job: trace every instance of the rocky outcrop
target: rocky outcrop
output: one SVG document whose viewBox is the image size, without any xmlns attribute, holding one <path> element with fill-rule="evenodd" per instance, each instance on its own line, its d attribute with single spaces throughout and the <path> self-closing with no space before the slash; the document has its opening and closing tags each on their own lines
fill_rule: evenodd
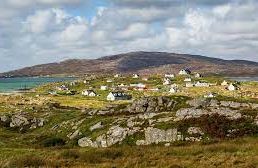
<svg viewBox="0 0 258 168">
<path fill-rule="evenodd" d="M 8 115 L 4 115 L 0 117 L 0 122 L 4 127 L 19 128 L 19 130 L 24 130 L 24 128 L 35 129 L 39 127 L 43 127 L 45 122 L 45 119 L 41 118 L 38 118 L 30 116 L 26 113 L 15 113 L 17 114 Z"/>
<path fill-rule="evenodd" d="M 117 125 L 118 126 L 113 126 L 108 130 L 106 134 L 103 134 L 98 137 L 97 137 L 95 141 L 92 141 L 91 138 L 87 137 L 82 138 L 78 140 L 78 145 L 81 147 L 91 147 L 95 148 L 100 147 L 108 147 L 118 143 L 120 143 L 128 136 L 132 135 L 141 129 L 136 127 L 135 127 L 131 129 L 127 128 L 124 128 Z"/>
<path fill-rule="evenodd" d="M 102 122 L 99 122 L 89 128 L 90 131 L 93 131 L 97 129 L 103 128 Z"/>
<path fill-rule="evenodd" d="M 161 96 L 159 97 L 146 97 L 135 101 L 130 105 L 128 106 L 127 110 L 131 113 L 151 113 L 168 111 L 172 111 L 175 107 L 177 103 L 174 99 L 173 99 L 169 97 Z"/>
<path fill-rule="evenodd" d="M 227 108 L 219 108 L 201 109 L 191 108 L 187 108 L 185 109 L 181 109 L 176 112 L 176 117 L 175 121 L 184 120 L 182 119 L 196 118 L 201 117 L 203 115 L 208 115 L 217 114 L 228 117 L 230 119 L 236 119 L 241 118 L 242 115 L 241 114 L 238 110 L 234 110 Z"/>
<path fill-rule="evenodd" d="M 145 140 L 139 140 L 135 143 L 138 145 L 142 145 L 157 144 L 167 142 L 173 142 L 181 140 L 183 140 L 183 137 L 180 132 L 179 133 L 175 127 L 174 129 L 162 130 L 157 128 L 149 127 L 145 129 Z"/>
</svg>

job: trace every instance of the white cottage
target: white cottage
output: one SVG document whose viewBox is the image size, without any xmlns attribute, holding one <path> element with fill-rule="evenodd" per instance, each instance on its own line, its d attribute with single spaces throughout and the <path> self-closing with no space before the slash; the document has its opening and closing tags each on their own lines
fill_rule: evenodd
<svg viewBox="0 0 258 168">
<path fill-rule="evenodd" d="M 194 84 L 190 82 L 187 82 L 185 85 L 187 88 L 194 87 Z"/>
<path fill-rule="evenodd" d="M 97 96 L 96 92 L 95 92 L 92 90 L 84 90 L 83 92 L 82 90 L 82 95 L 85 96 L 93 97 Z"/>
<path fill-rule="evenodd" d="M 195 78 L 201 78 L 203 76 L 199 73 L 196 73 L 195 76 Z"/>
<path fill-rule="evenodd" d="M 206 82 L 200 81 L 199 81 L 195 83 L 195 86 L 198 87 L 210 87 L 210 84 Z"/>
<path fill-rule="evenodd" d="M 191 82 L 193 80 L 190 78 L 186 78 L 185 77 L 184 82 Z"/>
<path fill-rule="evenodd" d="M 163 85 L 170 85 L 171 84 L 171 80 L 169 78 L 165 78 L 163 81 Z"/>
<path fill-rule="evenodd" d="M 174 78 L 176 76 L 173 74 L 165 74 L 165 78 Z"/>
<path fill-rule="evenodd" d="M 115 73 L 114 78 L 118 78 L 121 77 L 121 74 L 116 74 Z"/>
<path fill-rule="evenodd" d="M 225 79 L 221 84 L 221 86 L 228 86 L 228 83 Z"/>
<path fill-rule="evenodd" d="M 179 71 L 179 75 L 190 75 L 191 73 L 192 72 L 188 69 L 183 69 Z"/>
<path fill-rule="evenodd" d="M 206 98 L 212 98 L 216 97 L 216 94 L 214 93 L 210 93 L 212 92 L 208 93 L 209 94 L 203 96 Z"/>
<path fill-rule="evenodd" d="M 110 92 L 107 97 L 108 102 L 109 101 L 122 100 L 130 100 L 132 97 L 131 96 L 126 94 L 122 92 Z"/>
<path fill-rule="evenodd" d="M 101 86 L 100 89 L 101 90 L 105 91 L 105 89 L 106 91 L 108 87 L 106 86 Z"/>
<path fill-rule="evenodd" d="M 136 79 L 140 77 L 139 74 L 133 74 L 132 78 Z"/>
<path fill-rule="evenodd" d="M 179 92 L 179 89 L 176 87 L 171 87 L 169 91 L 169 93 L 175 93 Z"/>
<path fill-rule="evenodd" d="M 231 83 L 227 88 L 229 91 L 233 91 L 238 90 L 237 86 Z"/>
</svg>

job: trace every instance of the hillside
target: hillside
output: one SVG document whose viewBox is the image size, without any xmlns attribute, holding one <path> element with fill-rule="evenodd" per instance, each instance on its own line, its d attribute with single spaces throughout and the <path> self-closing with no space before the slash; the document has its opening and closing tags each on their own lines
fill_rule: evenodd
<svg viewBox="0 0 258 168">
<path fill-rule="evenodd" d="M 138 73 L 143 74 L 164 73 L 168 72 L 175 73 L 182 68 L 187 68 L 204 73 L 209 73 L 226 75 L 231 76 L 255 76 L 258 72 L 258 63 L 249 61 L 239 60 L 225 60 L 196 55 L 180 54 L 160 52 L 133 52 L 129 53 L 110 56 L 103 57 L 98 59 L 74 59 L 68 60 L 58 63 L 53 63 L 38 65 L 8 72 L 0 74 L 0 77 L 9 76 L 35 76 L 46 75 L 69 74 L 101 73 Z"/>
</svg>

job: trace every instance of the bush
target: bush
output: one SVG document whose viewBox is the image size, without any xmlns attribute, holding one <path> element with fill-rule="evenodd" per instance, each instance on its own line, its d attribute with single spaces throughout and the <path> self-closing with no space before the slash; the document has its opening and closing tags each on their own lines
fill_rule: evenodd
<svg viewBox="0 0 258 168">
<path fill-rule="evenodd" d="M 187 135 L 187 129 L 191 126 L 195 126 L 199 127 L 203 130 L 205 134 L 212 138 L 223 139 L 230 137 L 232 138 L 241 137 L 247 135 L 254 135 L 258 133 L 258 126 L 254 125 L 252 119 L 243 117 L 235 120 L 232 120 L 224 116 L 218 114 L 214 114 L 212 115 L 204 115 L 198 118 L 192 118 L 184 120 L 178 123 L 178 130 L 184 134 Z"/>
<path fill-rule="evenodd" d="M 48 138 L 42 141 L 42 145 L 45 147 L 51 147 L 60 146 L 64 146 L 65 145 L 65 141 L 61 138 L 55 137 L 51 137 L 53 138 Z"/>
</svg>

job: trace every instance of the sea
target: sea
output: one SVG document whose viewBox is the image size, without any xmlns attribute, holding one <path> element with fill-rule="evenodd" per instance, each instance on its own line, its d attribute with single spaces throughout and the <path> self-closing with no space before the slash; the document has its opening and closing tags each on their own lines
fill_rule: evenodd
<svg viewBox="0 0 258 168">
<path fill-rule="evenodd" d="M 19 77 L 15 78 L 0 78 L 0 93 L 8 93 L 26 89 L 31 89 L 36 87 L 40 85 L 54 82 L 58 82 L 71 81 L 76 79 L 77 78 L 69 77 Z"/>
<path fill-rule="evenodd" d="M 229 77 L 229 79 L 241 82 L 250 81 L 258 82 L 258 77 Z"/>
</svg>

